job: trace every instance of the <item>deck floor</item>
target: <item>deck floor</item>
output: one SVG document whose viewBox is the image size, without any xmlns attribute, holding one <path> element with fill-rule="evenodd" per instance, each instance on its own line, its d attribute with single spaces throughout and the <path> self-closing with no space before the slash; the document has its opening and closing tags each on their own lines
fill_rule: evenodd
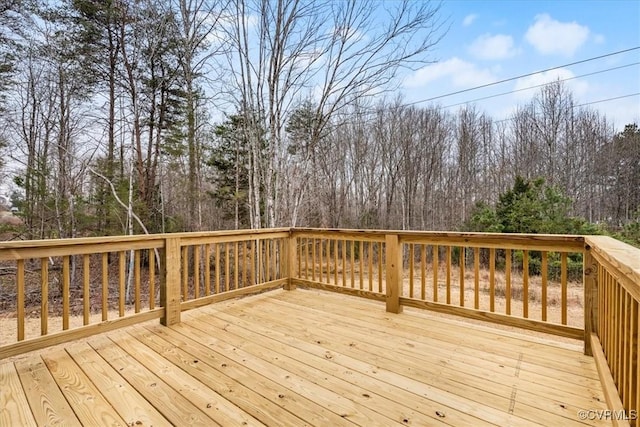
<svg viewBox="0 0 640 427">
<path fill-rule="evenodd" d="M 580 353 L 579 347 L 531 336 L 431 315 L 424 311 L 406 309 L 400 316 L 386 313 L 381 303 L 329 292 L 299 289 L 289 292 L 279 290 L 216 304 L 183 313 L 183 322 L 169 329 L 153 322 L 48 349 L 11 361 L 0 361 L 0 425 L 130 425 L 265 425 L 370 426 L 409 425 L 502 426 L 539 425 L 604 425 L 608 423 L 578 420 L 578 410 L 607 409 L 593 359 Z"/>
</svg>

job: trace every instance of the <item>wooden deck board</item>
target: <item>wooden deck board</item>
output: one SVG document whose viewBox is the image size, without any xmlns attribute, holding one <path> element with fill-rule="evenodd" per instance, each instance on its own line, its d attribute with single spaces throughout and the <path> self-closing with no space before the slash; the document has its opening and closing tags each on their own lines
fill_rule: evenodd
<svg viewBox="0 0 640 427">
<path fill-rule="evenodd" d="M 6 363 L 0 365 L 0 426 L 6 426 L 18 425 L 23 426 L 35 426 L 37 425 L 29 406 L 26 396 L 21 384 L 18 374 L 14 365 Z"/>
<path fill-rule="evenodd" d="M 384 303 L 321 291 L 300 289 L 292 292 L 277 291 L 214 304 L 182 313 L 182 323 L 168 327 L 157 325 L 138 325 L 35 353 L 14 362 L 0 362 L 0 425 L 232 425 L 416 425 L 478 426 L 483 425 L 611 425 L 603 420 L 579 421 L 577 411 L 583 409 L 607 409 L 594 362 L 568 344 L 457 321 L 411 310 L 399 315 L 386 313 Z"/>
<path fill-rule="evenodd" d="M 122 377 L 86 343 L 69 346 L 67 351 L 93 382 L 110 403 L 125 420 L 128 425 L 167 426 L 172 425 Z"/>
<path fill-rule="evenodd" d="M 557 419 L 558 423 L 569 424 L 579 408 L 569 403 L 580 399 L 580 393 L 586 391 L 578 387 L 576 394 L 559 391 L 548 387 L 537 387 L 537 394 L 531 393 L 531 385 L 514 376 L 508 377 L 499 372 L 500 368 L 496 366 L 492 372 L 481 368 L 469 369 L 462 364 L 454 364 L 450 357 L 440 358 L 433 358 L 421 352 L 419 357 L 411 356 L 407 351 L 399 355 L 393 344 L 386 345 L 385 340 L 380 340 L 370 336 L 365 344 L 344 336 L 349 333 L 343 329 L 341 335 L 331 331 L 331 320 L 328 316 L 321 319 L 315 319 L 307 309 L 304 314 L 308 322 L 315 326 L 313 334 L 296 331 L 294 327 L 287 330 L 288 334 L 320 344 L 331 351 L 331 358 L 334 352 L 356 354 L 358 359 L 367 361 L 373 366 L 386 369 L 408 377 L 418 378 L 422 382 L 434 385 L 437 389 L 464 396 L 468 399 L 484 405 L 495 405 L 496 409 L 521 415 L 533 422 L 539 414 L 540 409 L 548 410 L 549 421 L 553 420 L 555 414 L 566 417 Z M 280 307 L 274 311 L 270 310 L 267 303 L 260 305 L 260 316 L 239 312 L 239 316 L 251 316 L 251 324 L 262 324 L 273 329 L 287 328 L 287 324 L 295 323 L 299 320 L 295 313 Z M 582 399 L 580 405 L 592 406 L 591 399 Z M 549 405 L 549 396 L 561 399 Z M 520 393 L 517 400 L 511 398 L 514 390 Z M 490 412 L 483 408 L 481 416 L 488 417 Z M 240 319 L 229 319 L 231 323 L 239 323 Z M 402 366 L 397 366 L 397 358 L 403 361 Z M 353 317 L 350 328 L 355 324 Z M 601 406 L 602 402 L 595 402 Z M 430 368 L 423 369 L 424 365 Z"/>
<path fill-rule="evenodd" d="M 40 357 L 36 355 L 34 355 L 28 359 L 15 364 L 36 422 L 39 425 L 44 425 L 55 426 L 57 425 L 73 427 L 82 425 L 81 424 L 56 384 L 51 374 Z"/>
<path fill-rule="evenodd" d="M 486 376 L 488 372 L 496 381 L 504 376 L 511 377 L 517 373 L 519 379 L 527 378 L 530 382 L 528 389 L 536 392 L 542 396 L 547 396 L 550 388 L 561 392 L 573 393 L 583 397 L 585 388 L 595 393 L 600 386 L 599 380 L 589 378 L 583 375 L 568 374 L 559 369 L 554 369 L 538 365 L 522 363 L 518 346 L 511 348 L 511 358 L 497 358 L 492 354 L 483 353 L 477 349 L 465 349 L 461 346 L 445 349 L 440 348 L 442 342 L 429 341 L 427 337 L 420 335 L 415 325 L 408 326 L 396 324 L 393 328 L 370 322 L 362 322 L 354 316 L 347 318 L 333 317 L 325 312 L 317 312 L 323 317 L 314 317 L 312 313 L 313 309 L 309 308 L 304 312 L 304 317 L 323 324 L 323 330 L 334 336 L 339 333 L 341 337 L 349 337 L 355 341 L 374 325 L 380 336 L 369 341 L 365 345 L 374 344 L 388 351 L 396 352 L 410 359 L 414 359 L 419 363 L 445 363 L 459 372 L 469 370 L 468 374 Z M 271 314 L 281 311 L 287 312 L 287 308 L 280 304 Z M 340 322 L 349 322 L 349 327 L 346 331 Z M 448 336 L 456 337 L 455 331 L 447 332 Z M 459 336 L 466 335 L 469 331 L 462 331 Z M 504 383 L 508 384 L 512 382 L 509 377 Z M 375 349 L 369 349 L 371 353 L 376 353 Z M 271 306 L 265 304 L 264 310 Z M 296 315 L 293 310 L 290 315 Z M 397 346 L 398 341 L 403 345 Z M 513 372 L 506 372 L 511 368 Z"/>
<path fill-rule="evenodd" d="M 48 351 L 42 356 L 44 361 L 61 391 L 82 424 L 87 425 L 97 425 L 126 426 L 126 422 L 115 410 L 100 391 L 86 375 L 81 367 L 62 349 Z"/>
</svg>

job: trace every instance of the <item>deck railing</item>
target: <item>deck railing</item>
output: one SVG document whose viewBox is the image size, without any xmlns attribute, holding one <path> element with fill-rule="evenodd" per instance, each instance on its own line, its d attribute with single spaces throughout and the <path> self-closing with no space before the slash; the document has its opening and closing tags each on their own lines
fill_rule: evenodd
<svg viewBox="0 0 640 427">
<path fill-rule="evenodd" d="M 640 250 L 609 237 L 601 236 L 586 236 L 586 260 L 585 277 L 586 299 L 590 301 L 591 310 L 585 322 L 585 336 L 598 365 L 601 376 L 601 380 L 609 391 L 617 390 L 617 396 L 613 395 L 607 396 L 610 408 L 636 423 L 640 412 L 640 343 L 639 339 L 640 323 Z"/>
<path fill-rule="evenodd" d="M 400 312 L 404 306 L 421 308 L 584 340 L 586 354 L 593 353 L 608 391 L 609 406 L 631 417 L 640 409 L 640 353 L 638 335 L 640 328 L 640 250 L 603 236 L 516 235 L 500 234 L 303 229 L 277 229 L 13 242 L 0 243 L 0 359 L 10 356 L 136 323 L 159 318 L 165 326 L 179 322 L 181 311 L 229 298 L 279 287 L 294 289 L 296 285 L 319 288 L 385 301 L 388 312 Z"/>
<path fill-rule="evenodd" d="M 583 318 L 583 289 L 582 282 L 584 239 L 579 236 L 533 235 L 510 235 L 467 233 L 407 232 L 296 229 L 292 235 L 298 246 L 296 282 L 304 285 L 358 295 L 374 299 L 387 300 L 388 292 L 393 292 L 397 300 L 392 301 L 394 312 L 404 306 L 418 307 L 580 339 L 584 337 Z"/>
<path fill-rule="evenodd" d="M 10 242 L 0 243 L 0 359 L 14 355 L 129 325 L 159 318 L 166 325 L 179 322 L 181 311 L 244 294 L 272 288 L 289 283 L 283 258 L 289 238 L 289 229 L 265 230 L 108 237 Z"/>
</svg>

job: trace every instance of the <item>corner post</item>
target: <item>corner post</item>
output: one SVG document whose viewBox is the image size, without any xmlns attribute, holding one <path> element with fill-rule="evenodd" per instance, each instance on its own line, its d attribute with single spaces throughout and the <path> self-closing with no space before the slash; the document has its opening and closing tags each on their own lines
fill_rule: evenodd
<svg viewBox="0 0 640 427">
<path fill-rule="evenodd" d="M 297 237 L 294 236 L 291 230 L 289 232 L 289 236 L 287 240 L 286 261 L 286 267 L 287 281 L 284 286 L 284 290 L 295 290 L 296 286 L 293 279 L 297 276 L 296 262 L 297 244 Z"/>
<path fill-rule="evenodd" d="M 165 258 L 164 262 L 165 270 L 164 279 L 161 288 L 161 303 L 165 310 L 164 315 L 160 320 L 163 325 L 168 326 L 180 323 L 181 311 L 181 292 L 180 288 L 181 282 L 181 277 L 180 272 L 181 264 L 180 237 L 170 237 L 165 240 Z"/>
<path fill-rule="evenodd" d="M 584 355 L 593 356 L 591 345 L 591 336 L 592 332 L 596 331 L 596 326 L 598 323 L 598 290 L 597 275 L 598 267 L 597 263 L 592 255 L 590 246 L 585 245 L 583 268 L 584 300 Z"/>
<path fill-rule="evenodd" d="M 403 281 L 403 268 L 402 247 L 399 242 L 398 235 L 392 234 L 385 235 L 386 267 L 386 311 L 393 313 L 401 313 L 403 308 L 400 304 L 400 298 Z"/>
</svg>

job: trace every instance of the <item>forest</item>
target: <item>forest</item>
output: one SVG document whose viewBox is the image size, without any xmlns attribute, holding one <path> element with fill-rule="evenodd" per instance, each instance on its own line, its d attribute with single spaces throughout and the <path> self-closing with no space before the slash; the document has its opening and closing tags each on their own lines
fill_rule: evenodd
<svg viewBox="0 0 640 427">
<path fill-rule="evenodd" d="M 23 223 L 2 226 L 13 238 L 30 239 L 288 226 L 394 229 L 569 233 L 611 233 L 640 245 L 640 129 L 634 123 L 617 130 L 602 112 L 578 104 L 562 81 L 546 84 L 506 120 L 495 120 L 475 105 L 464 105 L 454 112 L 435 105 L 407 105 L 397 94 L 400 71 L 428 64 L 434 47 L 447 32 L 447 24 L 435 2 L 394 1 L 382 9 L 376 0 L 329 2 L 317 0 L 73 0 L 51 1 L 1 0 L 0 5 L 0 181 Z"/>
</svg>

